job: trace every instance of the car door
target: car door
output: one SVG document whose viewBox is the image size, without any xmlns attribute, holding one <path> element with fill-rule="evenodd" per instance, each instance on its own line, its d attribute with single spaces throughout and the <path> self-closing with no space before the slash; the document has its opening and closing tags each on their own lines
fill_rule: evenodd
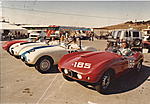
<svg viewBox="0 0 150 104">
<path fill-rule="evenodd" d="M 114 63 L 112 68 L 116 70 L 115 71 L 118 75 L 122 74 L 125 70 L 126 66 L 127 68 L 128 63 L 127 59 L 122 56 L 120 56 L 120 57 L 114 60 L 113 59 L 113 63 Z"/>
</svg>

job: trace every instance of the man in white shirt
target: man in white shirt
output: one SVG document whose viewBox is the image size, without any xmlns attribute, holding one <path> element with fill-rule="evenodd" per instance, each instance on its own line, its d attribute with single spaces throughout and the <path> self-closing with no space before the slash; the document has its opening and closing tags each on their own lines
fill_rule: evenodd
<svg viewBox="0 0 150 104">
<path fill-rule="evenodd" d="M 123 56 L 129 56 L 133 53 L 132 52 L 130 48 L 128 48 L 128 44 L 126 42 L 122 42 L 124 43 L 121 43 L 121 48 L 119 50 Z"/>
</svg>

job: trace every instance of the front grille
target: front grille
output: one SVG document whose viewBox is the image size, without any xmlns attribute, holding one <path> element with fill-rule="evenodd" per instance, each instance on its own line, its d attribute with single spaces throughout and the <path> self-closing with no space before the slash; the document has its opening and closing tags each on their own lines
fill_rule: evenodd
<svg viewBox="0 0 150 104">
<path fill-rule="evenodd" d="M 78 73 L 71 71 L 73 70 L 68 70 L 68 74 L 65 75 L 67 75 L 75 78 L 79 78 L 77 76 Z M 65 74 L 64 71 L 64 69 L 62 69 L 63 74 Z"/>
</svg>

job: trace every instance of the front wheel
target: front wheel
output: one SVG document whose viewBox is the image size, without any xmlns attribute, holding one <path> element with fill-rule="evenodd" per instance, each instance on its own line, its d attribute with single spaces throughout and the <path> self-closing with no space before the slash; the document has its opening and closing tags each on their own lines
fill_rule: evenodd
<svg viewBox="0 0 150 104">
<path fill-rule="evenodd" d="M 53 65 L 53 61 L 52 58 L 51 58 L 47 56 L 43 57 L 42 57 L 39 59 L 38 60 L 35 65 L 35 67 L 38 71 L 42 73 L 46 73 L 50 71 L 51 70 Z"/>
<path fill-rule="evenodd" d="M 96 91 L 97 91 L 104 94 L 107 93 L 108 88 L 111 86 L 114 74 L 113 73 L 110 69 L 109 71 L 105 72 L 101 78 L 100 80 L 95 87 Z"/>
</svg>

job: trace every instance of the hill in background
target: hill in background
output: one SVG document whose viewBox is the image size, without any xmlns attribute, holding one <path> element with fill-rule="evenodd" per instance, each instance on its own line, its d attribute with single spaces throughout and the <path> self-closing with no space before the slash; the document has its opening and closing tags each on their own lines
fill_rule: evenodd
<svg viewBox="0 0 150 104">
<path fill-rule="evenodd" d="M 146 21 L 140 21 L 138 22 L 128 21 L 124 23 L 110 26 L 102 27 L 101 29 L 111 30 L 118 29 L 127 29 L 131 28 L 139 30 L 145 29 L 149 28 L 147 27 L 150 26 L 150 20 Z"/>
</svg>

